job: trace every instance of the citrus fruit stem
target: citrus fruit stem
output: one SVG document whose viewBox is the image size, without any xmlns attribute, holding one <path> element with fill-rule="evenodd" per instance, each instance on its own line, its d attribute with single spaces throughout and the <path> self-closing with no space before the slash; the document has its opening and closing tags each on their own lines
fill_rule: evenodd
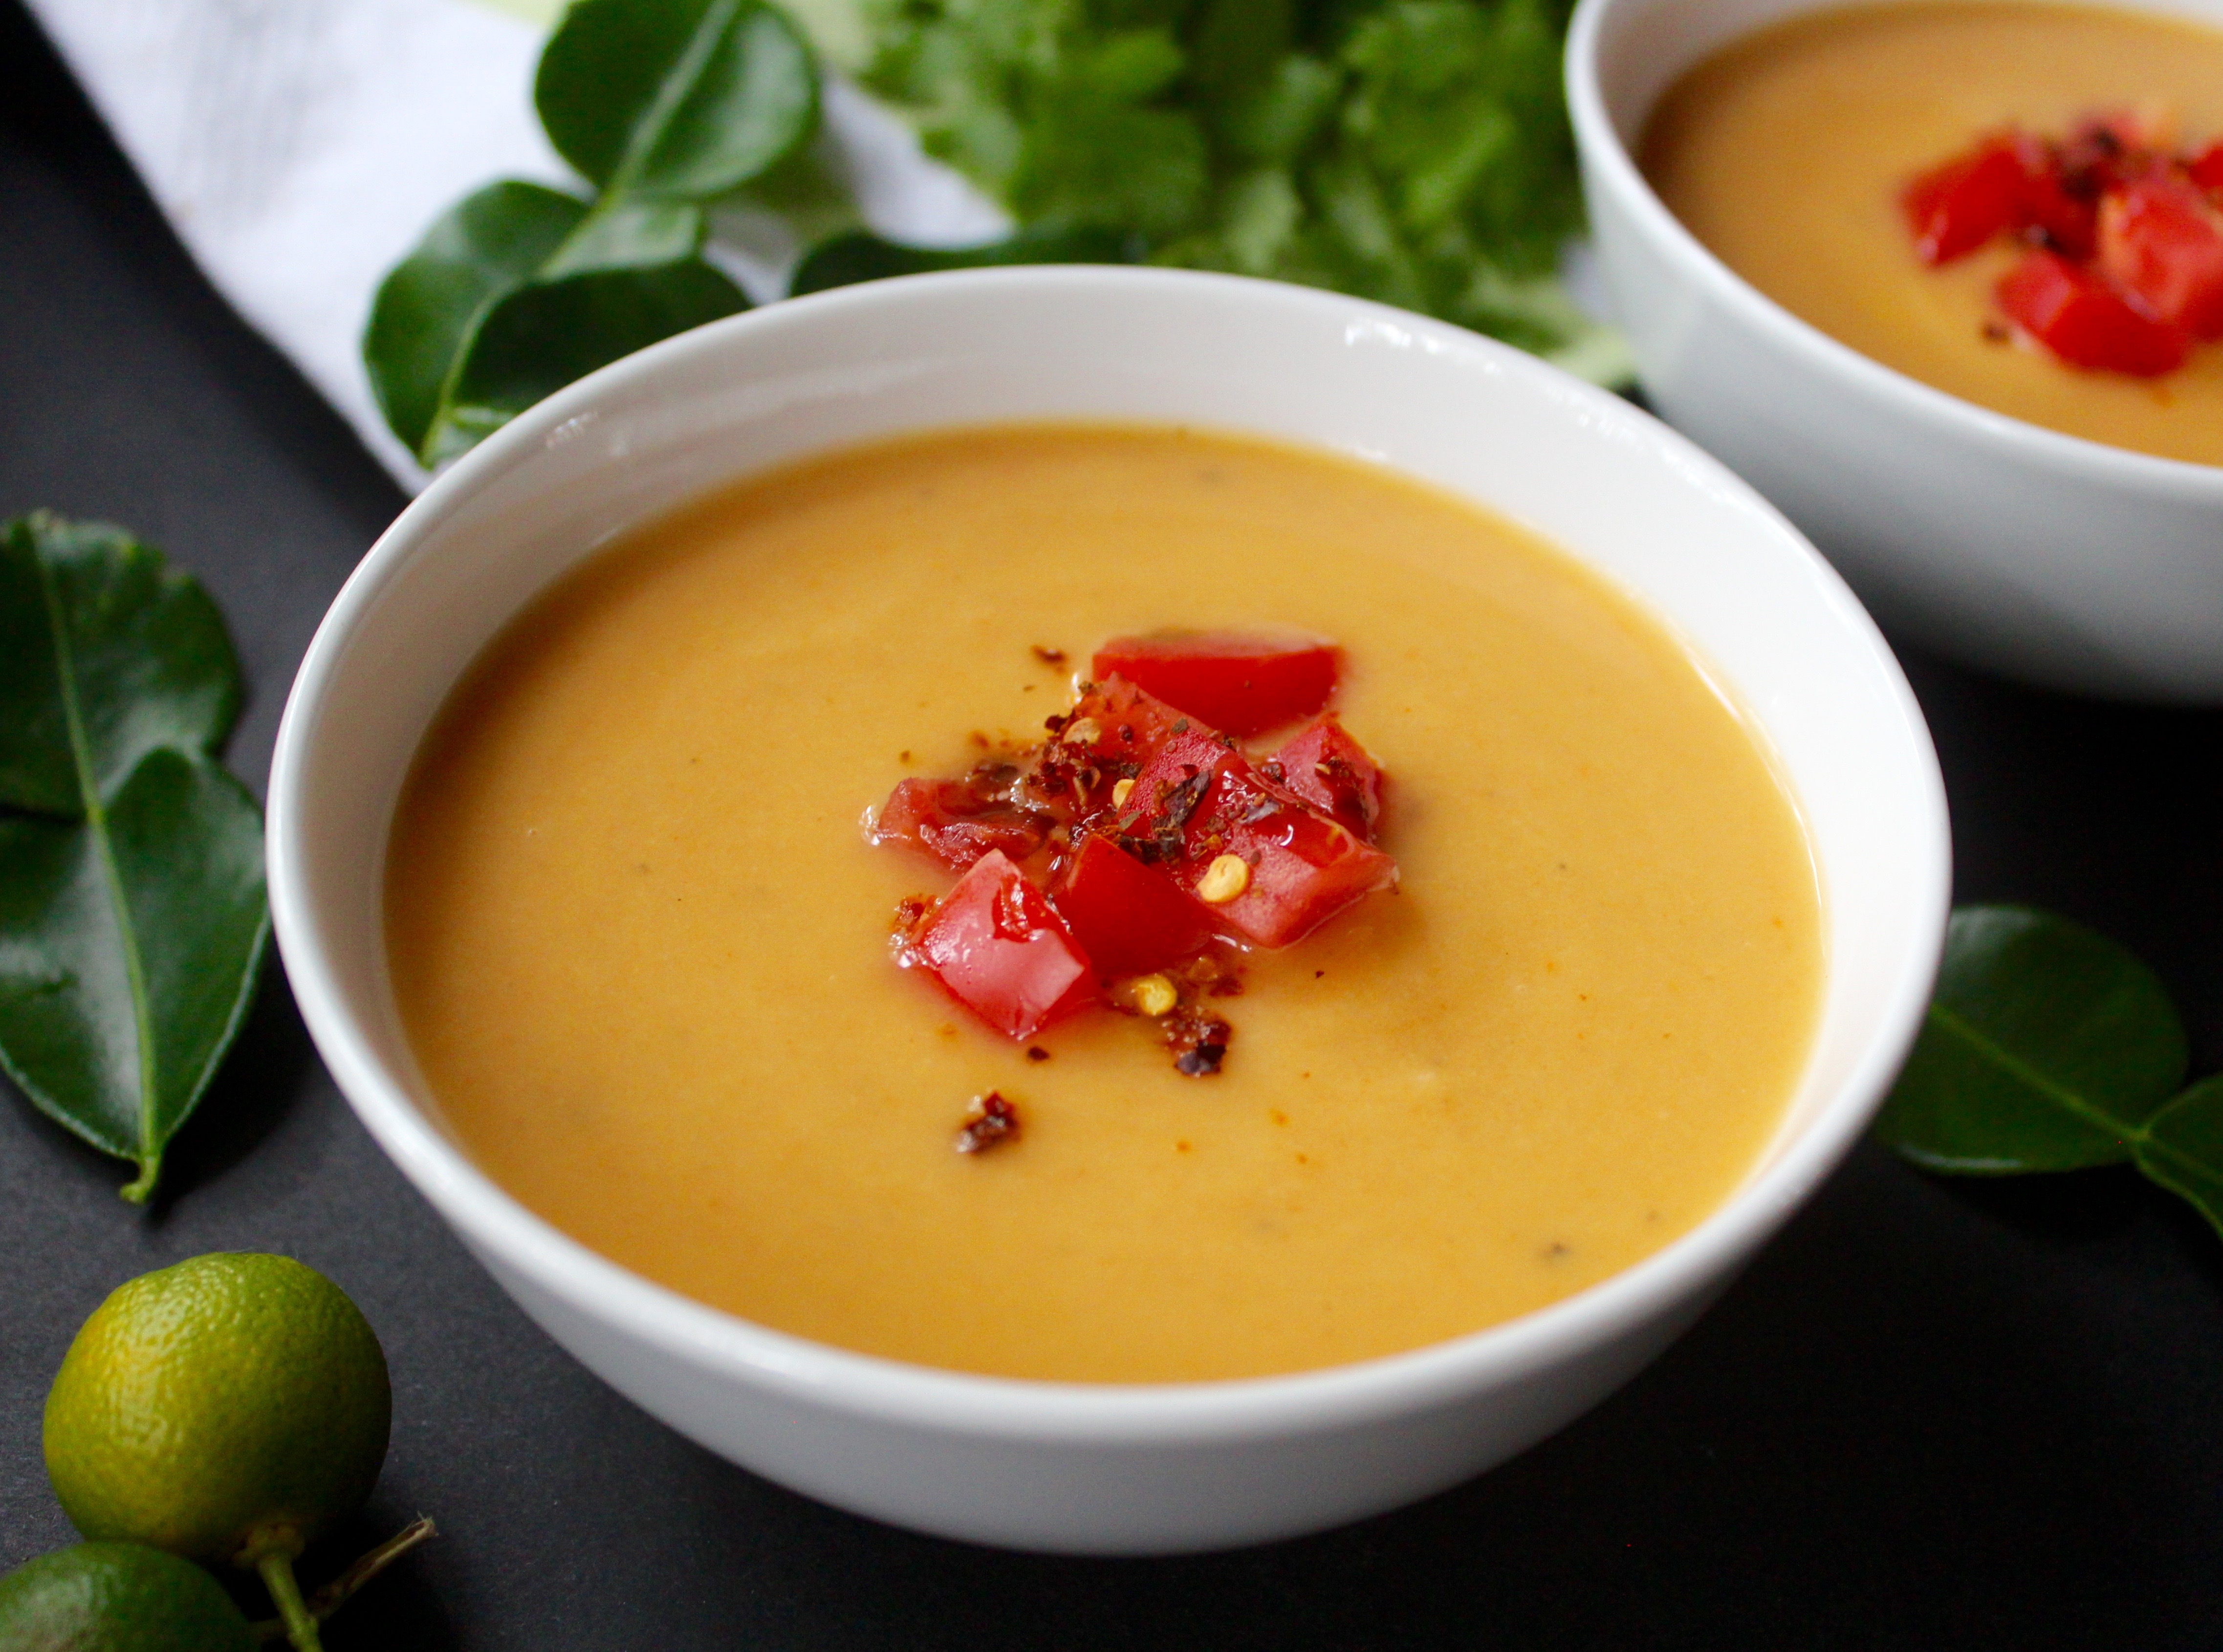
<svg viewBox="0 0 2223 1652">
<path fill-rule="evenodd" d="M 339 1577 L 316 1591 L 308 1603 L 318 1622 L 329 1617 L 347 1598 L 403 1555 L 438 1534 L 433 1520 L 421 1516 L 410 1525 L 354 1562 Z"/>
<path fill-rule="evenodd" d="M 339 1577 L 324 1585 L 306 1598 L 306 1608 L 319 1624 L 330 1618 L 352 1595 L 397 1561 L 438 1533 L 433 1520 L 421 1516 L 405 1529 L 355 1561 Z M 260 1620 L 253 1625 L 260 1643 L 266 1645 L 287 1639 L 287 1630 L 280 1619 Z"/>
<path fill-rule="evenodd" d="M 276 1550 L 262 1554 L 255 1567 L 277 1608 L 289 1642 L 297 1652 L 323 1652 L 316 1620 L 305 1605 L 293 1570 L 292 1555 Z"/>
</svg>

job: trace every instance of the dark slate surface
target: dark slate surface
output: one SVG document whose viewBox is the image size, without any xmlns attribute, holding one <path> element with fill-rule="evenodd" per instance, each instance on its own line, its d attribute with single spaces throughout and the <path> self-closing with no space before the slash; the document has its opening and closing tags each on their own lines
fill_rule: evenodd
<svg viewBox="0 0 2223 1652">
<path fill-rule="evenodd" d="M 571 1365 L 509 1305 L 380 1156 L 336 1095 L 275 974 L 236 1058 L 175 1154 L 167 1201 L 144 1220 L 114 1198 L 123 1176 L 4 1093 L 0 1100 L 0 1567 L 69 1541 L 40 1466 L 37 1417 L 45 1387 L 76 1324 L 116 1283 L 151 1266 L 216 1247 L 282 1250 L 327 1271 L 357 1298 L 383 1336 L 398 1383 L 395 1446 L 362 1539 L 430 1510 L 447 1531 L 337 1620 L 333 1649 L 1231 1649 L 2215 1648 L 2223 1634 L 2223 1245 L 2176 1201 L 2119 1171 L 2020 1184 L 1947 1185 L 1864 1149 L 1702 1326 L 1618 1398 L 1522 1460 L 1420 1507 L 1318 1538 L 1214 1558 L 1114 1562 L 1017 1557 L 910 1536 L 814 1505 L 725 1465 L 671 1435 Z M 401 500 L 331 413 L 210 292 L 17 7 L 0 0 L 0 515 L 41 505 L 131 523 L 206 580 L 231 618 L 252 685 L 232 761 L 259 787 L 286 684 L 324 604 Z M 2223 936 L 2219 928 L 2223 716 L 2105 708 L 2031 694 L 1911 661 L 1951 786 L 1962 897 L 2046 902 L 2130 942 L 2162 969 L 2193 1020 L 2201 1070 L 2223 1064 Z"/>
</svg>

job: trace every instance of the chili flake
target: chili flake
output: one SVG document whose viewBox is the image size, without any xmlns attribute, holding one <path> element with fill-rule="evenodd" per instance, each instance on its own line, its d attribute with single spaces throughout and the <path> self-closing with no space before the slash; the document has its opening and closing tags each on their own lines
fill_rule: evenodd
<svg viewBox="0 0 2223 1652">
<path fill-rule="evenodd" d="M 954 1151 L 972 1156 L 1017 1140 L 1020 1131 L 1020 1118 L 1014 1106 L 997 1092 L 992 1090 L 973 1100 L 965 1116 L 965 1123 L 956 1134 Z"/>
</svg>

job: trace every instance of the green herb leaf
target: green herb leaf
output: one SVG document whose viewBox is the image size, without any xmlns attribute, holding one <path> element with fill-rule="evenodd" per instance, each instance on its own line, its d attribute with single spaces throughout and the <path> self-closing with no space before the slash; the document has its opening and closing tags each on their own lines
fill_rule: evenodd
<svg viewBox="0 0 2223 1652">
<path fill-rule="evenodd" d="M 608 196 L 700 200 L 724 194 L 761 173 L 802 144 L 815 128 L 818 112 L 816 73 L 808 45 L 782 12 L 753 0 L 576 0 L 545 47 L 536 79 L 535 100 L 545 129 L 559 154 Z"/>
<path fill-rule="evenodd" d="M 1296 19 L 1291 0 L 1206 0 L 1192 35 L 1189 75 L 1197 86 L 1217 102 L 1242 96 L 1267 83 L 1293 47 Z"/>
<path fill-rule="evenodd" d="M 1139 238 L 1108 229 L 1079 228 L 1024 231 L 998 242 L 958 249 L 929 249 L 903 244 L 859 230 L 829 237 L 807 254 L 792 279 L 791 292 L 796 295 L 897 275 L 978 267 L 1064 263 L 1129 263 L 1139 261 L 1141 248 Z"/>
<path fill-rule="evenodd" d="M 165 1146 L 199 1100 L 252 1000 L 268 930 L 259 812 L 244 790 L 212 760 L 241 703 L 238 670 L 216 608 L 197 583 L 121 530 L 38 514 L 0 527 L 0 805 L 16 812 L 0 817 L 0 1064 L 37 1107 L 92 1144 L 140 1167 L 125 1196 L 142 1201 L 154 1189 Z"/>
<path fill-rule="evenodd" d="M 1968 1174 L 2005 1174 L 2066 1170 L 2132 1159 L 2138 1138 L 2183 1078 L 2188 1057 L 2184 1028 L 2157 977 L 2123 948 L 2064 918 L 2022 907 L 1979 906 L 1957 909 L 1949 926 L 1939 983 L 1923 1031 L 1877 1126 L 1881 1138 L 1928 1169 Z M 2195 1108 L 2169 1139 L 2183 1139 L 2195 1157 L 2215 1127 Z"/>
<path fill-rule="evenodd" d="M 1335 107 L 1344 83 L 1341 71 L 1306 54 L 1292 54 L 1281 60 L 1261 85 L 1246 88 L 1231 102 L 1219 121 L 1219 135 L 1237 158 L 1279 164 L 1293 162 L 1312 142 Z"/>
<path fill-rule="evenodd" d="M 2144 1136 L 2136 1143 L 2136 1163 L 2148 1177 L 2188 1200 L 2223 1234 L 2223 1075 L 2207 1079 L 2182 1093 L 2148 1121 Z"/>
<path fill-rule="evenodd" d="M 1023 223 L 1051 225 L 1102 221 L 1124 225 L 1154 239 L 1173 235 L 1194 219 L 1209 199 L 1211 181 L 1205 137 L 1195 118 L 1181 111 L 1138 107 L 1105 97 L 1060 98 L 1040 115 L 1010 185 L 1009 203 Z"/>
<path fill-rule="evenodd" d="M 731 281 L 697 258 L 639 269 L 607 268 L 526 285 L 496 301 L 480 321 L 449 382 L 440 411 L 422 449 L 427 464 L 435 464 L 462 452 L 523 410 L 596 369 L 680 331 L 747 308 L 747 300 Z"/>
<path fill-rule="evenodd" d="M 501 297 L 523 285 L 550 261 L 589 214 L 588 203 L 538 185 L 513 180 L 494 183 L 463 199 L 435 223 L 408 256 L 387 274 L 375 296 L 362 347 L 370 382 L 389 426 L 413 453 L 422 456 L 450 374 L 485 312 Z"/>
<path fill-rule="evenodd" d="M 871 0 L 878 50 L 866 80 L 911 117 L 927 147 L 1000 199 L 1026 226 L 1093 224 L 1131 229 L 1151 241 L 1153 262 L 1255 274 L 1334 288 L 1434 314 L 1502 337 L 1604 383 L 1628 381 L 1626 348 L 1569 301 L 1555 274 L 1559 249 L 1584 224 L 1573 147 L 1560 86 L 1560 48 L 1568 8 L 1558 0 Z"/>
</svg>

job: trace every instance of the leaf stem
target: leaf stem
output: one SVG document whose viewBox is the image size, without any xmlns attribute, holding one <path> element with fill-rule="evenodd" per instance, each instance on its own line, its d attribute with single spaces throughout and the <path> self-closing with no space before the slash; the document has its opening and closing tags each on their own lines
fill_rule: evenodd
<svg viewBox="0 0 2223 1652">
<path fill-rule="evenodd" d="M 86 824 L 94 840 L 117 928 L 133 1009 L 139 1079 L 139 1177 L 119 1191 L 127 1201 L 142 1205 L 150 1197 L 159 1176 L 162 1155 L 157 1144 L 155 1039 L 143 964 L 94 768 L 78 692 L 71 635 L 49 559 L 41 546 L 34 555 L 53 640 L 60 690 Z"/>
<path fill-rule="evenodd" d="M 297 1652 L 323 1652 L 316 1620 L 303 1601 L 293 1568 L 293 1555 L 275 1548 L 261 1555 L 255 1567 L 280 1613 L 287 1638 Z"/>
<path fill-rule="evenodd" d="M 151 1196 L 159 1177 L 162 1159 L 160 1151 L 141 1156 L 137 1161 L 141 1173 L 135 1180 L 119 1189 L 120 1196 L 129 1202 L 144 1206 Z"/>
</svg>

